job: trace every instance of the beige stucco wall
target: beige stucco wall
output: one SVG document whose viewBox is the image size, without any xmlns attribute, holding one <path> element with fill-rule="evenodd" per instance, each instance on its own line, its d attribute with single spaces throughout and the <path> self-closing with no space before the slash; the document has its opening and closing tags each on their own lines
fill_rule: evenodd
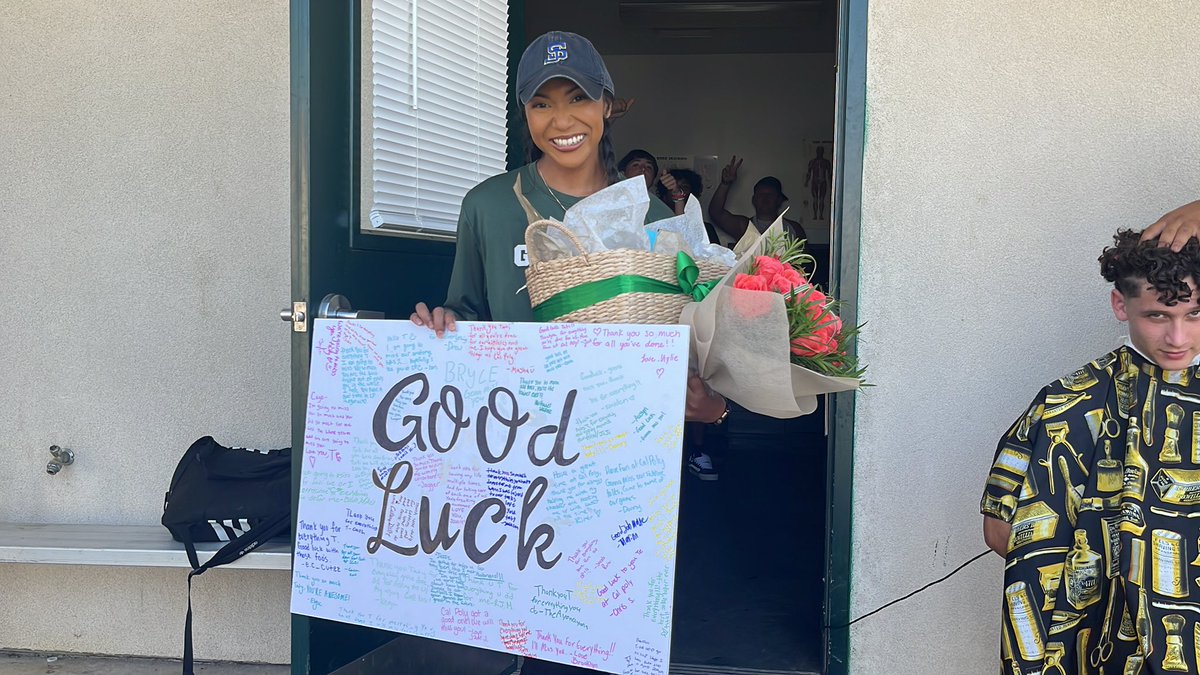
<svg viewBox="0 0 1200 675">
<path fill-rule="evenodd" d="M 869 5 L 868 132 L 864 177 L 860 319 L 868 321 L 860 350 L 877 387 L 858 399 L 855 444 L 853 616 L 857 616 L 945 574 L 984 548 L 976 506 L 996 440 L 1043 384 L 1114 346 L 1122 331 L 1111 315 L 1095 258 L 1118 226 L 1142 228 L 1171 207 L 1200 197 L 1200 96 L 1194 42 L 1200 31 L 1200 4 L 1185 0 L 1132 4 L 1113 0 L 1034 3 L 1023 0 L 886 0 Z M 993 555 L 948 581 L 851 628 L 851 672 L 860 675 L 942 672 L 966 675 L 997 673 L 1001 561 Z"/>
<path fill-rule="evenodd" d="M 279 447 L 289 444 L 289 335 L 277 312 L 289 303 L 289 53 L 287 0 L 161 2 L 154 0 L 0 2 L 0 308 L 0 352 L 5 360 L 0 393 L 0 521 L 64 523 L 157 523 L 169 478 L 182 451 L 196 438 L 209 433 L 227 444 Z M 180 654 L 186 590 L 183 570 L 0 565 L 0 648 L 168 655 Z M 287 572 L 229 571 L 208 574 L 197 580 L 197 655 L 202 658 L 287 662 L 288 656 Z M 52 442 L 74 448 L 79 461 L 54 478 L 44 472 Z"/>
</svg>

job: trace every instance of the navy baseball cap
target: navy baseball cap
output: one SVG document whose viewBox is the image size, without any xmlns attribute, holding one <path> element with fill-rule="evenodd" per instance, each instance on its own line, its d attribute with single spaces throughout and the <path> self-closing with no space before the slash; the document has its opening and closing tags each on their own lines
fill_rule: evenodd
<svg viewBox="0 0 1200 675">
<path fill-rule="evenodd" d="M 788 201 L 788 197 L 783 192 L 781 182 L 779 179 L 773 176 L 768 176 L 761 179 L 755 184 L 754 189 L 756 190 L 760 187 L 768 187 L 772 188 L 778 192 L 784 201 Z"/>
<path fill-rule="evenodd" d="M 614 84 L 602 58 L 589 40 L 575 33 L 560 31 L 551 31 L 540 36 L 531 42 L 524 52 L 518 65 L 516 87 L 518 101 L 524 107 L 541 86 L 553 78 L 565 78 L 575 83 L 593 100 L 599 100 L 605 91 L 615 96 Z"/>
</svg>

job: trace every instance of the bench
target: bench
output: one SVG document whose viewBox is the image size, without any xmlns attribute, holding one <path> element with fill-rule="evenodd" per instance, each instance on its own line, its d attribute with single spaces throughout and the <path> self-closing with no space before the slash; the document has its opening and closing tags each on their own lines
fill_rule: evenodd
<svg viewBox="0 0 1200 675">
<path fill-rule="evenodd" d="M 0 523 L 0 563 L 95 565 L 145 567 L 190 567 L 184 546 L 173 539 L 168 531 L 160 525 L 109 525 Z M 290 570 L 292 554 L 290 540 L 279 539 L 270 541 L 234 562 L 221 568 Z M 196 547 L 201 563 L 219 549 L 224 542 L 196 543 Z"/>
</svg>

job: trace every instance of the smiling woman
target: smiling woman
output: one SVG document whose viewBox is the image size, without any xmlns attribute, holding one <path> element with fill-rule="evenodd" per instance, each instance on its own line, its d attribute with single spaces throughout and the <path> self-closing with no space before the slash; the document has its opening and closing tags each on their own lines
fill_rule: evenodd
<svg viewBox="0 0 1200 675">
<path fill-rule="evenodd" d="M 534 321 L 523 270 L 528 266 L 524 240 L 525 228 L 542 217 L 562 220 L 568 207 L 619 180 L 610 132 L 614 85 L 601 56 L 587 39 L 571 32 L 551 31 L 533 40 L 521 57 L 516 78 L 517 98 L 524 111 L 528 165 L 485 180 L 467 193 L 461 208 L 454 265 L 445 303 L 433 309 L 420 302 L 410 317 L 415 324 L 431 328 L 440 336 L 456 328 L 456 320 L 522 322 Z M 725 414 L 726 402 L 718 395 L 709 395 L 698 379 L 688 387 L 688 421 L 712 422 Z M 668 218 L 675 214 L 658 200 L 651 200 L 646 223 Z"/>
</svg>

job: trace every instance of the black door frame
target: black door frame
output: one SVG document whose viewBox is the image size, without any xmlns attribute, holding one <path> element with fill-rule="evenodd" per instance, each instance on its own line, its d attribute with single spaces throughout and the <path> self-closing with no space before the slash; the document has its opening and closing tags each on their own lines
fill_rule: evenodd
<svg viewBox="0 0 1200 675">
<path fill-rule="evenodd" d="M 831 280 L 835 297 L 843 301 L 842 320 L 849 325 L 858 325 L 862 185 L 867 116 L 866 103 L 866 75 L 868 0 L 839 0 L 834 160 L 833 223 L 831 254 Z M 855 393 L 848 392 L 829 396 L 831 420 L 827 471 L 826 552 L 824 610 L 825 642 L 824 675 L 849 675 L 849 632 L 852 573 L 854 424 Z"/>
</svg>

